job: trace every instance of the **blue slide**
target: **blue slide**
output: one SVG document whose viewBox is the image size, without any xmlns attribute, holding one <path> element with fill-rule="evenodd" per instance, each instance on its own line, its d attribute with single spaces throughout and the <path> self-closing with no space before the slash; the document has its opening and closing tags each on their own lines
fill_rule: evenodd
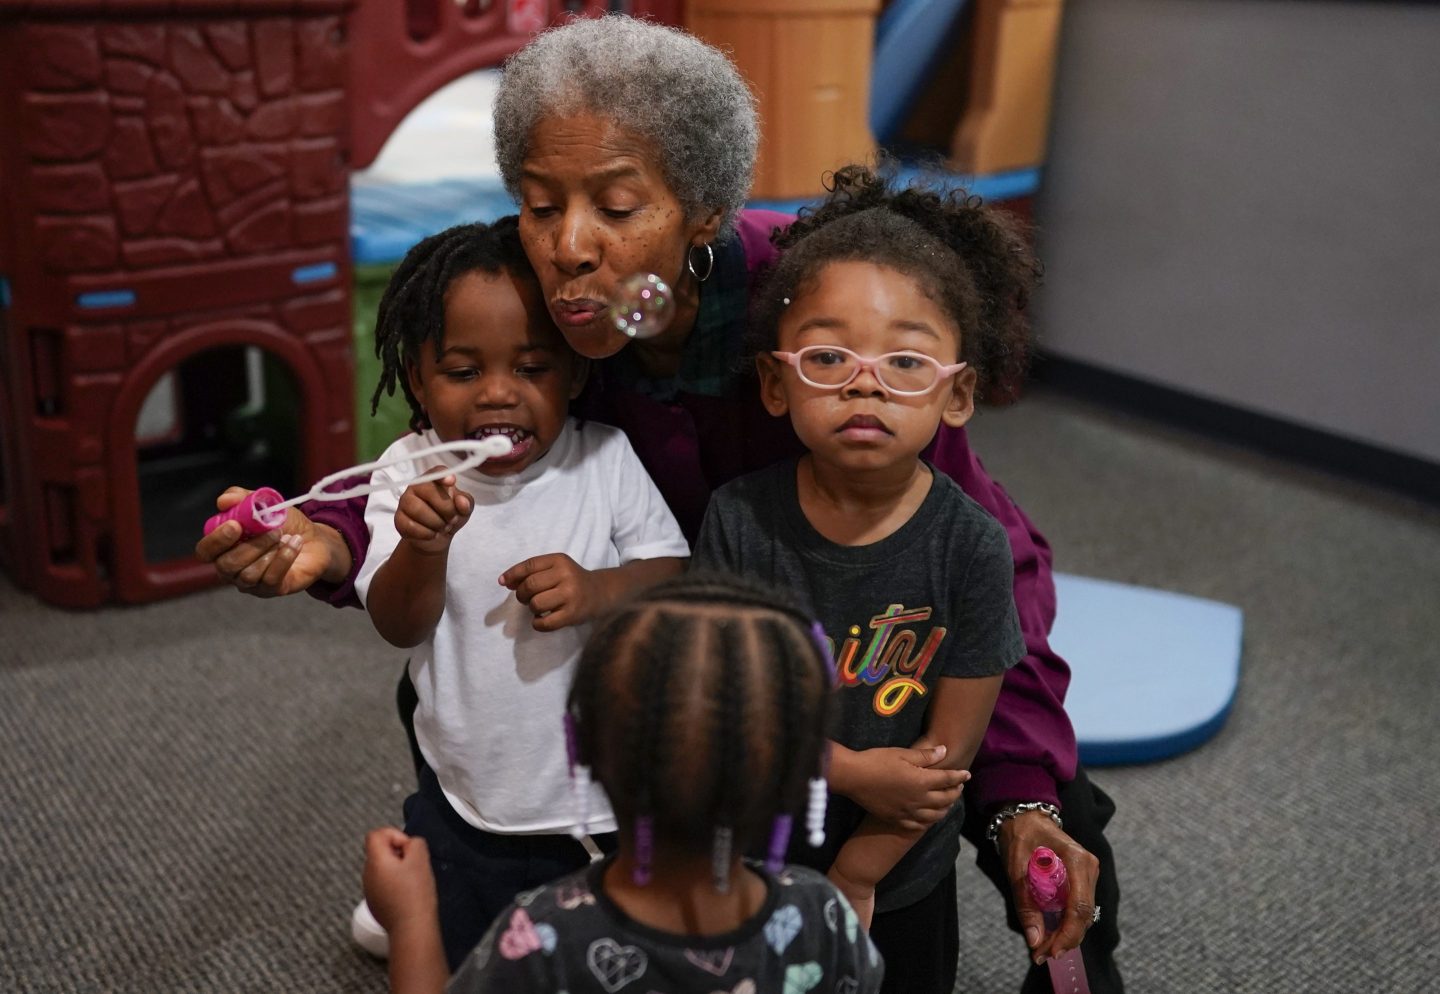
<svg viewBox="0 0 1440 994">
<path fill-rule="evenodd" d="M 947 45 L 954 37 L 953 30 L 966 5 L 966 0 L 895 0 L 881 14 L 876 27 L 876 42 L 872 70 L 870 125 L 877 142 L 883 146 L 890 144 L 898 135 L 907 114 L 944 59 Z"/>
</svg>

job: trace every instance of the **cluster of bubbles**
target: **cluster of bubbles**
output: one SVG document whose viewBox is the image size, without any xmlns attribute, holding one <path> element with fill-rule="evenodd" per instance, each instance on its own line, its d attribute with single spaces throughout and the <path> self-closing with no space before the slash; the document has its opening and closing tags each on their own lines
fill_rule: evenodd
<svg viewBox="0 0 1440 994">
<path fill-rule="evenodd" d="M 659 276 L 648 273 L 637 273 L 621 281 L 618 287 L 616 300 L 608 313 L 618 331 L 633 339 L 645 339 L 654 337 L 664 331 L 672 319 L 674 310 L 672 290 Z"/>
</svg>

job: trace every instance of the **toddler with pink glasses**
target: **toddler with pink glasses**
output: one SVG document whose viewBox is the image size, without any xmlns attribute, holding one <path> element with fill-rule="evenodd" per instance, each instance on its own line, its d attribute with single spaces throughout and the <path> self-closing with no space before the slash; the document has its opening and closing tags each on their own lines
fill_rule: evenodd
<svg viewBox="0 0 1440 994">
<path fill-rule="evenodd" d="M 880 178 L 854 167 L 838 172 L 832 197 L 785 232 L 781 258 L 757 299 L 754 323 L 762 400 L 771 415 L 788 417 L 808 453 L 729 483 L 712 497 L 693 555 L 694 566 L 728 570 L 797 593 L 821 621 L 835 657 L 841 714 L 832 741 L 825 847 L 793 846 L 788 859 L 826 871 L 866 923 L 888 966 L 883 991 L 950 992 L 955 982 L 958 930 L 955 872 L 962 812 L 959 796 L 1007 670 L 1026 653 L 1012 594 L 1012 555 L 1003 527 L 954 483 L 919 457 L 942 423 L 959 429 L 973 414 L 975 393 L 1023 342 L 1022 300 L 996 301 L 995 272 L 1018 263 L 1029 264 L 1028 248 L 1003 217 L 963 195 L 888 189 Z M 948 769 L 952 774 L 918 814 L 891 822 L 874 813 L 895 811 L 896 769 Z M 894 763 L 905 752 L 913 767 Z"/>
</svg>

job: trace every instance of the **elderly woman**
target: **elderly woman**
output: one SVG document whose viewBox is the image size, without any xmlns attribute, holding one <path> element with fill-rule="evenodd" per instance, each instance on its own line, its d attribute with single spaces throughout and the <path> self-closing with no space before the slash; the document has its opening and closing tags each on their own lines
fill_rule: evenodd
<svg viewBox="0 0 1440 994">
<path fill-rule="evenodd" d="M 497 156 L 505 185 L 520 203 L 520 234 L 555 321 L 574 349 L 597 362 L 585 414 L 623 428 L 687 533 L 693 537 L 712 488 L 798 450 L 787 421 L 764 414 L 753 380 L 737 373 L 751 276 L 775 256 L 768 235 L 788 217 L 743 209 L 756 154 L 759 131 L 751 95 L 731 63 L 716 50 L 677 30 L 613 16 L 572 22 L 540 35 L 507 63 L 495 106 Z M 1093 991 L 1121 991 L 1113 960 L 1118 890 L 1103 829 L 1114 807 L 1078 768 L 1074 736 L 1062 705 L 1070 671 L 1046 643 L 1055 608 L 1048 544 L 970 451 L 964 431 L 942 428 L 926 457 L 1006 526 L 1015 558 L 1015 596 L 1029 655 L 1008 673 L 966 794 L 964 833 L 976 847 L 978 864 L 1005 896 L 1011 925 L 1023 933 L 1035 962 L 1082 943 Z M 237 524 L 222 527 L 197 544 L 197 555 L 242 590 L 264 597 L 307 589 L 335 604 L 355 604 L 351 579 L 368 546 L 361 501 L 292 509 L 282 534 L 242 541 Z M 916 822 L 939 818 L 928 795 L 947 786 L 946 773 L 901 750 L 875 750 L 886 755 L 836 754 L 831 786 L 885 817 Z M 674 318 L 662 335 L 631 341 L 606 319 L 623 279 L 636 273 L 656 273 L 676 289 Z M 1050 937 L 1023 885 L 1026 860 L 1040 844 L 1059 852 L 1069 869 L 1071 892 L 1062 927 Z M 1047 972 L 1034 965 L 1023 990 L 1050 990 Z M 886 988 L 904 991 L 904 963 L 891 963 Z M 245 493 L 233 487 L 216 501 L 224 509 Z M 997 290 L 1011 294 L 1024 288 L 1023 273 Z"/>
</svg>

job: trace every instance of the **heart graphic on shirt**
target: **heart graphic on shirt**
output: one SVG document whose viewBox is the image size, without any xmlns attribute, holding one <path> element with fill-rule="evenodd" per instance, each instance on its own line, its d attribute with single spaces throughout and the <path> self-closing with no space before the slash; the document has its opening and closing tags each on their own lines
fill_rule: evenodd
<svg viewBox="0 0 1440 994">
<path fill-rule="evenodd" d="M 763 928 L 763 933 L 769 945 L 777 954 L 781 954 L 799 933 L 803 923 L 803 919 L 798 909 L 792 905 L 785 905 L 775 911 Z"/>
<path fill-rule="evenodd" d="M 714 991 L 710 994 L 756 994 L 757 988 L 753 979 L 748 978 L 743 980 L 730 991 Z"/>
<path fill-rule="evenodd" d="M 621 946 L 609 937 L 593 941 L 587 950 L 587 963 L 599 983 L 610 994 L 643 975 L 647 966 L 647 957 L 644 951 L 634 946 Z"/>
<path fill-rule="evenodd" d="M 819 984 L 823 974 L 822 968 L 815 961 L 790 966 L 786 968 L 783 988 L 785 994 L 805 994 Z"/>
<path fill-rule="evenodd" d="M 856 939 L 859 924 L 858 919 L 850 904 L 844 897 L 840 896 L 827 901 L 823 909 L 825 921 L 830 930 L 838 933 L 839 927 L 839 920 L 843 911 L 846 934 L 849 941 L 853 943 Z"/>
<path fill-rule="evenodd" d="M 564 910 L 573 910 L 583 905 L 592 905 L 596 903 L 594 895 L 585 887 L 574 885 L 566 885 L 557 889 L 555 893 L 555 899 L 557 906 Z"/>
<path fill-rule="evenodd" d="M 732 946 L 721 951 L 712 951 L 686 950 L 684 955 L 687 960 L 698 968 L 718 977 L 723 976 L 729 968 L 733 958 L 734 950 Z"/>
<path fill-rule="evenodd" d="M 856 994 L 858 987 L 858 980 L 853 977 L 845 977 L 838 982 L 835 987 L 835 994 Z"/>
<path fill-rule="evenodd" d="M 497 946 L 504 957 L 511 960 L 518 960 L 531 953 L 542 948 L 542 940 L 530 918 L 523 908 L 517 908 L 512 914 L 508 928 L 501 936 Z M 547 925 L 551 934 L 551 950 L 554 945 L 554 930 Z"/>
<path fill-rule="evenodd" d="M 848 900 L 842 895 L 839 899 L 839 906 L 843 914 L 845 922 L 846 937 L 852 944 L 856 941 L 859 925 L 858 917 Z"/>
</svg>

